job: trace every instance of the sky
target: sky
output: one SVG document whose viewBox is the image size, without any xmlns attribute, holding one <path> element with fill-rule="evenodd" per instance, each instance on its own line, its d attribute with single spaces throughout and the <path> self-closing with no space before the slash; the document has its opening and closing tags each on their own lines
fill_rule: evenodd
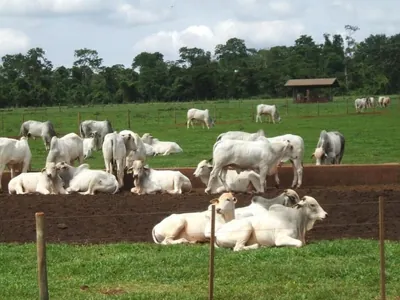
<svg viewBox="0 0 400 300">
<path fill-rule="evenodd" d="M 134 57 L 142 51 L 163 53 L 166 60 L 174 60 L 178 58 L 179 47 L 199 47 L 212 52 L 217 44 L 222 44 L 232 37 L 244 39 L 247 46 L 259 49 L 279 45 L 292 45 L 301 34 L 311 35 L 318 43 L 323 41 L 323 33 L 338 34 L 345 34 L 344 25 L 357 25 L 360 29 L 355 36 L 356 40 L 361 40 L 372 34 L 383 33 L 389 35 L 400 33 L 400 1 L 395 0 L 233 0 L 88 0 L 0 0 L 0 57 L 6 54 L 25 53 L 29 48 L 42 47 L 54 66 L 71 66 L 74 60 L 74 50 L 84 48 L 97 50 L 105 65 L 123 64 L 130 67 Z"/>
</svg>

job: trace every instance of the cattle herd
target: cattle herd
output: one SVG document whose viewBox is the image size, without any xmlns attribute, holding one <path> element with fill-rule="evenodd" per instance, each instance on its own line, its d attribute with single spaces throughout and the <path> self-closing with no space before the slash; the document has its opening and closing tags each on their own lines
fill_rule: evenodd
<svg viewBox="0 0 400 300">
<path fill-rule="evenodd" d="M 371 97 L 357 98 L 355 101 L 355 108 L 357 113 L 362 112 L 366 109 L 376 107 L 376 106 L 385 108 L 389 105 L 391 101 L 390 97 L 384 96 L 379 96 L 376 102 L 374 98 L 375 97 Z"/>
<path fill-rule="evenodd" d="M 280 183 L 278 174 L 279 166 L 289 160 L 293 168 L 293 179 L 291 188 L 299 188 L 302 184 L 303 172 L 304 142 L 302 136 L 287 134 L 267 138 L 262 128 L 254 133 L 239 131 L 229 131 L 218 135 L 212 149 L 212 159 L 199 161 L 193 175 L 201 180 L 207 194 L 223 194 L 218 198 L 214 198 L 206 211 L 170 215 L 155 226 L 152 231 L 153 241 L 160 244 L 195 243 L 209 240 L 210 234 L 210 218 L 212 204 L 216 209 L 215 227 L 216 233 L 215 246 L 232 248 L 236 251 L 274 245 L 300 247 L 305 244 L 305 233 L 312 228 L 315 221 L 324 219 L 327 214 L 313 197 L 307 196 L 300 198 L 294 190 L 288 188 L 278 197 L 271 199 L 254 196 L 249 206 L 235 209 L 236 198 L 231 192 L 263 193 L 267 184 L 265 179 L 269 175 L 274 175 L 276 186 Z M 171 170 L 154 170 L 145 163 L 148 156 L 165 155 L 184 152 L 176 142 L 161 141 L 146 132 L 142 136 L 130 130 L 114 131 L 109 120 L 100 121 L 86 120 L 79 124 L 79 134 L 71 133 L 58 137 L 51 121 L 41 122 L 31 120 L 23 123 L 20 130 L 21 139 L 0 138 L 0 182 L 5 166 L 11 170 L 11 179 L 8 185 L 9 194 L 66 194 L 79 193 L 85 195 L 93 195 L 98 192 L 114 194 L 121 190 L 125 171 L 132 175 L 134 187 L 130 191 L 137 195 L 160 193 L 180 194 L 190 192 L 192 188 L 191 180 L 179 171 Z M 310 155 L 315 159 L 316 165 L 333 164 L 341 164 L 345 148 L 345 137 L 340 132 L 321 130 L 315 151 Z M 47 154 L 43 169 L 39 172 L 28 172 L 32 156 L 28 142 L 29 137 L 43 139 Z M 195 123 L 200 123 L 209 129 L 215 125 L 215 121 L 210 116 L 208 109 L 203 110 L 192 108 L 187 111 L 187 129 Z M 268 115 L 273 123 L 281 121 L 276 105 L 259 104 L 256 109 L 256 122 L 262 122 L 261 115 Z M 104 158 L 105 170 L 93 170 L 83 161 L 95 152 L 101 150 Z M 373 104 L 373 98 L 356 99 L 356 104 L 363 102 L 366 107 Z M 386 97 L 379 97 L 378 104 L 386 107 L 391 100 Z M 18 167 L 22 172 L 16 177 L 15 172 Z M 79 160 L 79 166 L 74 167 L 75 160 Z"/>
</svg>

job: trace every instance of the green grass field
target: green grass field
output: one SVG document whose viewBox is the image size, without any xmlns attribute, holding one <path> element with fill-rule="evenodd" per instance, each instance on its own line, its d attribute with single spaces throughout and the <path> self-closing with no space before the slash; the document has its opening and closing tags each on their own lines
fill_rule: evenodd
<svg viewBox="0 0 400 300">
<path fill-rule="evenodd" d="M 379 247 L 377 241 L 363 240 L 338 240 L 313 243 L 299 249 L 289 248 L 264 248 L 250 251 L 236 252 L 225 249 L 216 249 L 215 260 L 215 299 L 234 299 L 287 300 L 291 299 L 324 300 L 367 300 L 379 299 Z M 48 245 L 47 255 L 48 261 L 48 276 L 50 299 L 62 300 L 117 299 L 146 299 L 153 300 L 184 299 L 191 300 L 208 298 L 208 245 L 192 245 L 188 246 L 176 245 L 170 247 L 147 244 L 110 244 L 97 246 Z M 38 299 L 36 267 L 36 247 L 32 244 L 25 245 L 0 245 L 0 299 L 9 300 L 23 300 Z M 398 269 L 398 258 L 400 254 L 400 243 L 386 242 L 387 299 L 400 299 L 400 273 Z"/>
<path fill-rule="evenodd" d="M 398 147 L 400 136 L 393 133 L 398 132 L 400 112 L 400 99 L 393 95 L 391 105 L 387 108 L 368 109 L 368 113 L 374 112 L 378 114 L 355 114 L 354 99 L 350 98 L 337 97 L 334 102 L 322 104 L 294 104 L 288 99 L 201 102 L 181 103 L 158 103 L 84 107 L 57 107 L 36 111 L 25 109 L 20 109 L 2 112 L 0 133 L 4 136 L 17 136 L 22 121 L 31 119 L 41 121 L 50 120 L 54 123 L 56 131 L 62 135 L 71 132 L 78 132 L 78 111 L 82 120 L 89 119 L 110 120 L 115 130 L 129 129 L 128 124 L 128 110 L 130 110 L 130 121 L 131 129 L 141 135 L 147 131 L 161 140 L 176 141 L 183 149 L 185 153 L 163 157 L 149 158 L 149 166 L 154 167 L 194 167 L 200 160 L 210 158 L 212 153 L 212 147 L 218 134 L 231 130 L 239 130 L 254 132 L 262 127 L 268 136 L 274 136 L 286 133 L 298 134 L 304 138 L 306 150 L 305 163 L 312 163 L 310 156 L 316 145 L 321 130 L 339 130 L 345 135 L 347 142 L 343 163 L 373 163 L 398 162 Z M 217 121 L 215 127 L 210 130 L 202 129 L 200 125 L 193 129 L 186 129 L 186 111 L 192 107 L 204 109 L 208 108 Z M 274 103 L 278 105 L 282 120 L 281 124 L 255 123 L 255 106 L 261 103 L 270 104 Z M 47 155 L 41 140 L 30 140 L 31 149 L 33 154 L 32 163 L 32 168 L 36 170 L 43 167 Z M 93 168 L 105 168 L 101 151 L 95 153 L 94 157 L 86 161 Z"/>
</svg>

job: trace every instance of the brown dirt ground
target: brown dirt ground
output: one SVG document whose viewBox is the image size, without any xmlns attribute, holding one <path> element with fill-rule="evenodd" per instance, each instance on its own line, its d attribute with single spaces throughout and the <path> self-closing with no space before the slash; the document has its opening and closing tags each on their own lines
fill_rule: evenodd
<svg viewBox="0 0 400 300">
<path fill-rule="evenodd" d="M 152 227 L 169 214 L 183 212 L 204 210 L 215 195 L 205 195 L 202 189 L 197 189 L 188 194 L 175 196 L 169 194 L 136 196 L 126 191 L 115 195 L 98 195 L 94 196 L 70 195 L 47 196 L 41 195 L 9 195 L 4 193 L 0 195 L 0 242 L 35 242 L 35 212 L 43 211 L 46 216 L 48 242 L 84 243 L 105 243 L 125 241 L 136 242 L 152 242 L 151 233 Z M 316 198 L 329 215 L 323 222 L 317 222 L 307 236 L 307 241 L 347 238 L 378 238 L 378 196 L 384 196 L 386 200 L 385 214 L 387 239 L 400 240 L 400 190 L 399 185 L 365 186 L 329 189 L 313 188 L 298 189 L 299 196 L 310 195 Z M 248 204 L 252 196 L 245 194 L 237 194 L 238 201 L 237 208 Z M 264 195 L 270 197 L 279 194 L 282 190 L 272 188 Z"/>
</svg>

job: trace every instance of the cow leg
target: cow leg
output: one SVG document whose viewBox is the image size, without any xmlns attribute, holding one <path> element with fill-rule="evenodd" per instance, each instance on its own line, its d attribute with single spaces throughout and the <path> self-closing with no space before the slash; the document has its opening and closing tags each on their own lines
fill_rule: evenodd
<svg viewBox="0 0 400 300">
<path fill-rule="evenodd" d="M 260 191 L 260 181 L 259 176 L 253 173 L 250 173 L 248 177 L 249 180 L 251 185 L 252 185 L 257 193 L 261 192 Z"/>
<path fill-rule="evenodd" d="M 50 193 L 51 192 L 44 187 L 40 185 L 38 185 L 36 189 L 36 192 L 44 195 L 49 195 Z"/>
<path fill-rule="evenodd" d="M 282 235 L 277 235 L 275 241 L 275 245 L 279 247 L 280 246 L 288 246 L 301 247 L 303 244 L 301 240 L 297 239 L 295 239 L 287 235 L 281 234 Z"/>
<path fill-rule="evenodd" d="M 207 184 L 207 188 L 205 189 L 205 193 L 207 193 L 208 194 L 211 190 L 211 185 L 215 179 L 217 175 L 221 170 L 219 166 L 214 166 L 214 167 L 211 172 L 210 175 L 209 180 Z"/>
<path fill-rule="evenodd" d="M 227 170 L 228 169 L 222 169 L 220 173 L 219 172 L 219 177 L 224 186 L 226 190 L 227 191 L 228 191 L 229 193 L 230 189 L 226 182 Z"/>
<path fill-rule="evenodd" d="M 235 232 L 236 243 L 233 249 L 233 251 L 239 251 L 244 250 L 255 249 L 259 247 L 257 243 L 252 245 L 246 246 L 246 244 L 249 240 L 253 232 L 253 228 L 251 224 L 251 223 L 246 222 L 248 223 L 243 224 L 239 231 Z"/>
<path fill-rule="evenodd" d="M 2 175 L 4 171 L 5 167 L 5 166 L 4 164 L 0 164 L 0 191 L 2 191 L 2 182 L 1 184 L 2 179 Z"/>
<path fill-rule="evenodd" d="M 10 173 L 12 179 L 13 178 L 15 177 L 15 166 L 13 165 L 11 166 L 10 167 L 10 171 L 11 175 Z"/>
<path fill-rule="evenodd" d="M 260 175 L 259 179 L 260 185 L 260 193 L 264 193 L 264 186 L 266 186 L 267 182 L 266 177 L 268 173 L 268 172 L 267 168 L 260 168 L 260 172 L 259 176 Z"/>
<path fill-rule="evenodd" d="M 292 164 L 294 172 L 294 177 L 291 188 L 292 187 L 293 189 L 295 187 L 300 188 L 302 184 L 303 168 L 301 161 L 297 158 L 298 159 L 290 160 Z"/>
<path fill-rule="evenodd" d="M 187 123 L 187 129 L 189 129 L 190 125 L 190 119 L 188 119 L 186 125 Z"/>
<path fill-rule="evenodd" d="M 20 181 L 18 182 L 17 183 L 15 187 L 15 193 L 18 194 L 26 194 L 24 190 L 21 182 Z"/>
<path fill-rule="evenodd" d="M 169 149 L 163 153 L 163 156 L 166 156 L 170 154 L 170 150 L 172 149 Z"/>
<path fill-rule="evenodd" d="M 259 247 L 261 246 L 257 243 L 247 246 L 245 246 L 241 244 L 236 244 L 234 248 L 233 247 L 233 251 L 250 250 L 261 248 Z"/>
</svg>

